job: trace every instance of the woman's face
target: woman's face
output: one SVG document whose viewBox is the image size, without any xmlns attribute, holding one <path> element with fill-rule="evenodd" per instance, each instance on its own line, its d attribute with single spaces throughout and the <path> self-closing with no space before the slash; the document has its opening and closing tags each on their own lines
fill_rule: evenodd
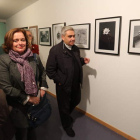
<svg viewBox="0 0 140 140">
<path fill-rule="evenodd" d="M 19 53 L 19 54 L 23 54 L 26 49 L 26 40 L 24 34 L 21 32 L 16 32 L 13 37 L 13 43 L 12 50 Z"/>
<path fill-rule="evenodd" d="M 26 33 L 30 41 L 32 41 L 33 37 L 32 38 L 32 33 L 30 31 L 26 31 Z"/>
</svg>

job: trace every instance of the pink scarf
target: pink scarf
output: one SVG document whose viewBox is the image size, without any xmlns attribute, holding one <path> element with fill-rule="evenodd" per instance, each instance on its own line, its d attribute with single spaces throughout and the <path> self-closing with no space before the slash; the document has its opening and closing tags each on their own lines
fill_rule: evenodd
<svg viewBox="0 0 140 140">
<path fill-rule="evenodd" d="M 37 89 L 38 91 L 35 79 L 35 75 L 33 70 L 31 66 L 30 66 L 28 61 L 28 57 L 32 57 L 33 55 L 33 54 L 29 48 L 28 49 L 25 53 L 21 55 L 18 53 L 12 50 L 9 51 L 9 56 L 13 61 L 17 63 L 17 66 L 19 71 L 21 75 L 21 81 L 24 82 L 25 86 L 25 90 L 26 94 L 30 94 L 36 96 L 37 94 Z"/>
</svg>

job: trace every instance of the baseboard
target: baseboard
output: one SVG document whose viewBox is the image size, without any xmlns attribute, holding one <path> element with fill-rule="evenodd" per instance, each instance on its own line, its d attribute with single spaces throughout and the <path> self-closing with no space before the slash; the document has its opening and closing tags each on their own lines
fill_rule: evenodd
<svg viewBox="0 0 140 140">
<path fill-rule="evenodd" d="M 76 110 L 77 110 L 84 114 L 90 118 L 101 124 L 106 127 L 113 131 L 126 138 L 129 140 L 136 140 L 138 139 L 134 138 L 131 136 L 127 134 L 112 126 L 103 121 L 88 113 L 77 107 L 76 106 Z M 52 93 L 48 91 L 48 93 L 52 96 L 56 98 L 56 97 L 57 96 Z"/>
</svg>

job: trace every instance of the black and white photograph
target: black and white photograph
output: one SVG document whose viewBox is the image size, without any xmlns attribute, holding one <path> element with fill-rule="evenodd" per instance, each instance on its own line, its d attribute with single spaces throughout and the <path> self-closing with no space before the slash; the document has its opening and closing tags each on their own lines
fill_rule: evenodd
<svg viewBox="0 0 140 140">
<path fill-rule="evenodd" d="M 61 42 L 62 41 L 61 36 L 61 30 L 63 26 L 66 26 L 66 23 L 65 22 L 63 23 L 52 24 L 52 28 L 53 40 L 53 45 L 55 45 Z"/>
<path fill-rule="evenodd" d="M 129 28 L 129 32 L 128 47 L 128 53 L 140 54 L 140 19 L 136 19 L 134 20 L 130 20 Z"/>
<path fill-rule="evenodd" d="M 31 32 L 33 36 L 33 44 L 37 44 L 38 46 L 38 26 L 30 26 L 29 29 Z"/>
<path fill-rule="evenodd" d="M 47 27 L 43 28 L 39 28 L 39 44 L 42 45 L 47 46 L 51 46 L 51 28 L 50 27 Z"/>
<path fill-rule="evenodd" d="M 80 24 L 68 25 L 70 26 L 74 29 L 75 33 L 75 45 L 78 46 L 79 49 L 85 49 L 89 50 L 90 48 L 90 28 L 91 24 L 89 23 L 83 23 L 85 24 Z"/>
<path fill-rule="evenodd" d="M 120 39 L 121 22 L 121 18 L 120 16 L 118 17 L 111 17 L 107 18 L 95 19 L 95 53 L 101 53 L 108 54 L 119 55 Z"/>
<path fill-rule="evenodd" d="M 114 41 L 115 35 L 115 24 L 117 23 L 113 22 L 102 22 L 104 23 L 100 23 L 99 28 L 99 49 L 110 50 L 114 50 L 114 43 L 115 39 Z"/>
</svg>

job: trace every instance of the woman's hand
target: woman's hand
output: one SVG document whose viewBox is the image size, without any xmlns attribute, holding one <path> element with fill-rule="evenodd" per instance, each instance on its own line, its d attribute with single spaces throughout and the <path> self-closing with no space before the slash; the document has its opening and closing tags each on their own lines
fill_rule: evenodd
<svg viewBox="0 0 140 140">
<path fill-rule="evenodd" d="M 45 93 L 45 90 L 41 89 L 40 90 L 40 96 L 43 97 Z"/>
<path fill-rule="evenodd" d="M 35 105 L 39 104 L 40 100 L 40 98 L 38 97 L 34 97 L 30 96 L 28 102 L 29 102 Z"/>
</svg>

